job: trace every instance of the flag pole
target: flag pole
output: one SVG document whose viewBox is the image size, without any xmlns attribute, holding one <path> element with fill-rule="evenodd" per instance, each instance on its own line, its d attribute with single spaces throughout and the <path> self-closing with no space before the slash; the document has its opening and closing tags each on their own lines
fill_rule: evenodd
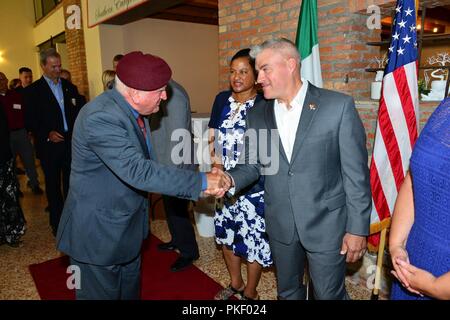
<svg viewBox="0 0 450 320">
<path fill-rule="evenodd" d="M 374 288 L 372 293 L 371 300 L 378 300 L 379 296 L 379 292 L 381 287 L 381 277 L 383 261 L 385 245 L 386 243 L 386 239 L 387 231 L 390 226 L 391 218 L 386 218 L 388 219 L 383 220 L 383 227 L 381 231 L 381 236 L 379 246 L 378 245 L 377 264 L 375 278 Z"/>
<path fill-rule="evenodd" d="M 391 223 L 391 216 L 380 223 L 381 227 L 381 235 L 379 244 L 378 248 L 377 259 L 377 264 L 375 277 L 374 286 L 372 293 L 371 300 L 378 300 L 379 296 L 379 292 L 381 287 L 381 277 L 383 262 L 384 252 L 386 244 L 386 240 L 387 232 L 390 227 Z M 418 21 L 419 0 L 415 0 L 416 18 L 416 26 Z M 421 32 L 425 26 L 422 25 Z M 423 21 L 420 22 L 423 24 Z"/>
<path fill-rule="evenodd" d="M 416 17 L 416 26 L 417 24 L 418 15 L 419 7 L 419 0 L 415 0 Z"/>
</svg>

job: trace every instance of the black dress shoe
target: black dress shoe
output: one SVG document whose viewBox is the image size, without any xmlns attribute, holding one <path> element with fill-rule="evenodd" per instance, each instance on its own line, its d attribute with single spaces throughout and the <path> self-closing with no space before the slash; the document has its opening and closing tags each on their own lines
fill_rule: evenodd
<svg viewBox="0 0 450 320">
<path fill-rule="evenodd" d="M 190 257 L 179 257 L 171 266 L 171 271 L 173 272 L 177 272 L 183 270 L 188 267 L 192 265 L 193 261 L 197 259 L 195 259 Z"/>
<path fill-rule="evenodd" d="M 157 245 L 158 250 L 161 251 L 172 251 L 177 249 L 175 245 L 173 243 L 169 242 L 168 243 L 164 243 Z"/>
</svg>

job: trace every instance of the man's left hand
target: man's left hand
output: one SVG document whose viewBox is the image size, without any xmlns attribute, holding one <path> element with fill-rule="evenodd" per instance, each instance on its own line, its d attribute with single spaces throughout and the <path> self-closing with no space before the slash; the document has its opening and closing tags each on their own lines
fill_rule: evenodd
<svg viewBox="0 0 450 320">
<path fill-rule="evenodd" d="M 351 263 L 355 262 L 361 258 L 364 254 L 366 250 L 367 245 L 365 236 L 361 236 L 355 235 L 348 233 L 347 232 L 344 236 L 340 254 L 343 255 L 347 254 L 346 261 L 347 263 Z"/>
</svg>

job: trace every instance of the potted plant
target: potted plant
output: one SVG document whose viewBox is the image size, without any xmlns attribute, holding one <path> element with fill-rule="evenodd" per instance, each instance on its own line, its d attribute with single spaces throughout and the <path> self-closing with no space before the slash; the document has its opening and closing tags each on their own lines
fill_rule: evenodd
<svg viewBox="0 0 450 320">
<path fill-rule="evenodd" d="M 443 68 L 434 69 L 431 73 L 431 77 L 438 80 L 431 80 L 431 89 L 429 93 L 425 93 L 421 94 L 422 100 L 431 101 L 439 101 L 443 99 L 446 95 L 445 91 L 446 83 L 446 77 L 448 77 L 448 68 L 447 70 Z M 450 56 L 447 52 L 442 52 L 428 58 L 428 63 L 431 65 L 439 64 L 441 66 L 446 66 L 447 63 L 450 63 Z"/>
<path fill-rule="evenodd" d="M 371 99 L 378 100 L 380 99 L 381 95 L 382 81 L 384 73 L 384 69 L 387 62 L 387 54 L 385 54 L 381 57 L 373 57 L 372 62 L 376 64 L 378 69 L 376 72 L 375 81 L 371 83 Z"/>
</svg>

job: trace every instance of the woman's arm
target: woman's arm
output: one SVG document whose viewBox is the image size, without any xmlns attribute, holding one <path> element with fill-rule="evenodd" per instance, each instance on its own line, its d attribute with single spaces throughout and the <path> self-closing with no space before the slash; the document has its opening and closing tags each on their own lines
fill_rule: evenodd
<svg viewBox="0 0 450 320">
<path fill-rule="evenodd" d="M 430 273 L 422 269 L 420 269 L 410 264 L 403 261 L 399 261 L 400 268 L 401 268 L 406 276 L 407 280 L 410 285 L 410 291 L 415 292 L 419 292 L 424 295 L 438 299 L 450 300 L 450 272 L 448 272 L 439 277 L 435 277 Z"/>
<path fill-rule="evenodd" d="M 413 193 L 411 176 L 409 172 L 408 172 L 400 189 L 398 195 L 395 205 L 392 217 L 391 227 L 389 241 L 389 248 L 393 266 L 395 271 L 393 273 L 402 283 L 405 287 L 409 287 L 406 277 L 403 273 L 398 264 L 398 259 L 409 263 L 408 255 L 405 248 L 406 242 L 414 221 L 414 212 Z"/>
</svg>

